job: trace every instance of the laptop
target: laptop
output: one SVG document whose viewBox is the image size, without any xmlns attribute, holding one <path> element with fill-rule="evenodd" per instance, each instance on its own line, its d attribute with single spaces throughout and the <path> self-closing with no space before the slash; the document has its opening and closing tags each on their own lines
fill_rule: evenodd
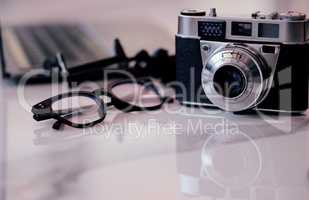
<svg viewBox="0 0 309 200">
<path fill-rule="evenodd" d="M 56 54 L 61 53 L 64 57 L 68 66 L 72 67 L 107 57 L 107 53 L 104 49 L 104 45 L 94 26 L 81 24 L 42 24 L 40 25 L 4 26 L 6 27 L 1 27 L 0 48 L 0 53 L 2 74 L 4 78 L 10 79 L 18 81 L 22 76 L 29 72 L 39 69 L 44 70 L 43 66 L 45 61 L 55 56 Z M 45 73 L 33 75 L 29 82 L 32 83 L 39 83 L 48 82 L 52 79 Z"/>
</svg>

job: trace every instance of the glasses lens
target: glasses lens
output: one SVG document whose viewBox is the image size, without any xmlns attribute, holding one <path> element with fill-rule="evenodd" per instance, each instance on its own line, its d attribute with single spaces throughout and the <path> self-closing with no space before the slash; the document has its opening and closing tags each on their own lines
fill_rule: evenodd
<svg viewBox="0 0 309 200">
<path fill-rule="evenodd" d="M 157 92 L 155 86 L 151 83 L 140 84 L 136 83 L 127 83 L 125 84 L 121 84 L 116 86 L 111 89 L 112 93 L 118 98 L 132 105 L 137 106 L 141 108 L 146 108 L 153 107 L 157 106 L 161 104 L 161 100 L 160 96 Z"/>
<path fill-rule="evenodd" d="M 100 119 L 101 117 L 100 112 L 100 108 L 97 102 L 91 98 L 82 96 L 72 96 L 74 97 L 69 97 L 61 99 L 53 103 L 52 107 L 53 111 L 61 115 L 61 117 L 65 118 L 67 120 L 77 124 L 86 124 L 91 123 Z"/>
</svg>

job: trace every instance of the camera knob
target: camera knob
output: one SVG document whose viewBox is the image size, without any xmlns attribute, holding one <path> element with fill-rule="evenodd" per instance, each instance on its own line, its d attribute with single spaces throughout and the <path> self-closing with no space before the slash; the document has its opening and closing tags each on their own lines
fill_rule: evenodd
<svg viewBox="0 0 309 200">
<path fill-rule="evenodd" d="M 217 17 L 217 13 L 216 8 L 211 8 L 210 11 L 209 16 L 212 17 Z"/>
<path fill-rule="evenodd" d="M 259 17 L 261 12 L 259 11 L 252 13 L 252 18 L 254 19 L 258 19 L 258 17 Z"/>
<path fill-rule="evenodd" d="M 272 20 L 281 19 L 279 17 L 279 13 L 277 12 L 274 12 L 270 13 L 267 17 L 267 18 Z"/>
<path fill-rule="evenodd" d="M 206 11 L 198 9 L 186 9 L 182 11 L 181 10 L 181 15 L 188 16 L 206 16 Z"/>
<path fill-rule="evenodd" d="M 279 15 L 280 19 L 285 20 L 296 21 L 300 20 L 304 20 L 306 19 L 306 15 L 304 13 L 293 11 L 289 11 L 285 13 L 282 13 Z"/>
</svg>

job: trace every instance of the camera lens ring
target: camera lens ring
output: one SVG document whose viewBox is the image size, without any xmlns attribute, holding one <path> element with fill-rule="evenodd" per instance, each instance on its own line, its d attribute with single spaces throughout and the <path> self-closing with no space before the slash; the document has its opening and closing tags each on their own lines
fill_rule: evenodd
<svg viewBox="0 0 309 200">
<path fill-rule="evenodd" d="M 202 74 L 202 86 L 207 97 L 213 104 L 223 110 L 233 112 L 237 112 L 247 110 L 257 106 L 265 97 L 269 90 L 270 86 L 269 76 L 266 75 L 266 69 L 267 65 L 259 54 L 245 46 L 235 45 L 227 45 L 226 47 L 219 49 L 211 55 L 208 59 L 206 64 L 203 69 Z M 214 89 L 213 84 L 215 75 L 218 70 L 226 65 L 230 65 L 235 66 L 244 74 L 246 78 L 247 84 L 245 91 L 235 98 L 228 98 L 223 96 Z"/>
</svg>

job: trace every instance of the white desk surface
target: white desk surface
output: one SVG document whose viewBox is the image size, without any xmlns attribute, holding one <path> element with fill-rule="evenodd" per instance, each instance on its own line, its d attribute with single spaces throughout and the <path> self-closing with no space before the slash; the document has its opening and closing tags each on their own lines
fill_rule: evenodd
<svg viewBox="0 0 309 200">
<path fill-rule="evenodd" d="M 182 113 L 169 113 L 162 111 L 155 113 L 117 114 L 105 123 L 98 125 L 95 130 L 77 130 L 66 127 L 64 132 L 56 132 L 51 129 L 52 122 L 35 123 L 32 119 L 32 115 L 22 108 L 18 100 L 15 87 L 5 82 L 4 84 L 2 112 L 2 144 L 5 138 L 5 180 L 4 184 L 6 199 L 29 199 L 33 200 L 40 199 L 185 199 L 228 199 L 232 197 L 238 199 L 282 199 L 289 200 L 296 199 L 307 200 L 309 193 L 308 183 L 309 151 L 309 118 L 305 116 L 291 118 L 287 117 L 272 121 L 262 119 L 256 116 L 238 116 L 222 113 L 211 115 L 200 109 L 189 109 L 175 105 L 168 105 L 169 110 L 179 109 L 192 114 L 186 115 Z M 50 96 L 50 86 L 28 86 L 26 90 L 28 101 L 33 104 Z M 223 130 L 227 133 L 234 129 L 238 130 L 235 135 L 229 136 L 215 135 Z M 117 124 L 114 129 L 104 130 L 104 127 L 113 124 Z M 129 124 L 137 125 L 137 129 L 129 129 Z M 177 124 L 176 128 L 173 123 Z"/>
<path fill-rule="evenodd" d="M 297 200 L 309 200 L 309 117 L 305 115 L 291 118 L 270 119 L 264 116 L 239 116 L 223 113 L 205 114 L 205 110 L 184 108 L 176 104 L 168 106 L 169 110 L 178 110 L 178 112 L 166 112 L 126 114 L 116 113 L 112 118 L 96 127 L 96 135 L 93 129 L 77 130 L 66 127 L 64 132 L 56 132 L 51 129 L 52 122 L 35 123 L 30 112 L 23 109 L 18 98 L 16 86 L 4 81 L 1 85 L 1 155 L 3 159 L 0 176 L 3 184 L 5 199 L 12 200 L 71 200 L 89 200 L 102 199 L 115 200 L 130 199 L 134 200 L 181 199 L 210 199 Z M 32 105 L 51 96 L 51 86 L 36 85 L 25 87 L 27 101 Z M 108 131 L 104 128 L 115 124 L 119 125 Z M 137 129 L 129 129 L 130 124 L 136 125 Z"/>
</svg>

